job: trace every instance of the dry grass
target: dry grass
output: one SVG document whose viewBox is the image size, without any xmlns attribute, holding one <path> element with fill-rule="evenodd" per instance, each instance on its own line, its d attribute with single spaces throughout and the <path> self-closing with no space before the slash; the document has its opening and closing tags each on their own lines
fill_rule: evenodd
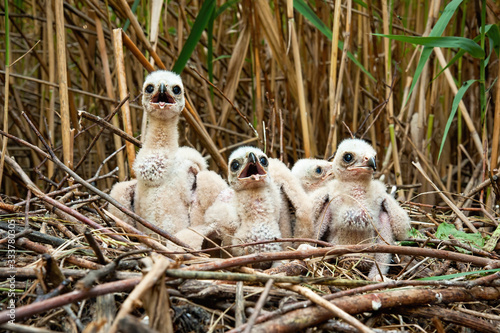
<svg viewBox="0 0 500 333">
<path fill-rule="evenodd" d="M 381 10 L 381 3 L 367 2 L 368 8 L 355 3 L 349 13 L 344 6 L 340 11 L 338 27 L 333 24 L 333 2 L 317 2 L 312 8 L 327 27 L 334 27 L 334 34 L 377 80 L 372 79 L 350 60 L 342 62 L 342 49 L 332 53 L 331 41 L 296 10 L 292 21 L 287 15 L 285 2 L 273 7 L 266 2 L 240 1 L 226 9 L 214 21 L 212 49 L 213 55 L 213 73 L 207 73 L 208 35 L 204 33 L 182 74 L 194 112 L 200 126 L 197 130 L 183 123 L 182 144 L 191 145 L 209 156 L 214 147 L 227 157 L 228 149 L 247 142 L 265 148 L 270 155 L 279 156 L 281 143 L 284 148 L 282 159 L 291 164 L 298 158 L 328 156 L 339 141 L 353 134 L 375 143 L 382 166 L 380 173 L 388 183 L 402 185 L 421 183 L 421 177 L 411 165 L 412 161 L 425 159 L 433 177 L 443 179 L 441 190 L 459 194 L 468 183 L 485 179 L 498 163 L 489 159 L 490 146 L 496 147 L 493 126 L 498 58 L 493 52 L 486 68 L 487 109 L 482 122 L 479 100 L 479 84 L 474 85 L 464 97 L 461 108 L 470 117 L 455 119 L 448 134 L 441 159 L 436 159 L 456 88 L 469 79 L 479 79 L 479 60 L 466 55 L 451 67 L 448 75 L 431 80 L 441 69 L 440 61 L 432 55 L 413 94 L 407 104 L 408 83 L 414 72 L 420 53 L 413 45 L 372 36 L 371 32 L 403 34 L 408 36 L 428 34 L 444 5 L 431 7 L 437 2 L 393 2 L 393 11 Z M 45 137 L 63 152 L 68 164 L 80 160 L 97 130 L 78 118 L 76 110 L 83 109 L 104 117 L 128 91 L 131 97 L 130 121 L 122 115 L 112 121 L 136 136 L 141 133 L 143 115 L 137 98 L 146 71 L 128 49 L 124 50 L 124 69 L 120 69 L 116 48 L 111 39 L 112 29 L 123 26 L 132 12 L 121 2 L 111 1 L 108 9 L 101 3 L 87 2 L 64 4 L 64 35 L 47 27 L 54 18 L 58 30 L 63 18 L 50 6 L 9 3 L 10 21 L 11 63 L 29 50 L 37 41 L 41 41 L 32 51 L 10 68 L 10 87 L 0 95 L 9 97 L 8 131 L 35 144 L 35 138 L 19 115 L 23 110 L 37 123 Z M 147 4 L 141 4 L 126 33 L 145 55 L 154 48 L 168 69 L 175 61 L 202 3 L 194 2 L 171 2 L 161 13 L 157 42 L 149 43 L 151 12 Z M 478 6 L 467 2 L 458 9 L 443 35 L 473 38 L 479 34 Z M 62 175 L 59 171 L 53 174 L 52 165 L 9 140 L 7 149 L 42 187 L 49 185 L 36 177 L 38 172 L 60 182 Z M 125 143 L 105 132 L 77 170 L 88 179 L 107 156 Z M 250 127 L 218 92 L 213 93 L 192 68 L 213 79 L 213 83 L 250 119 L 260 135 L 256 139 Z M 127 163 L 134 159 L 130 147 L 103 165 L 105 172 L 120 166 L 119 179 L 129 178 Z M 3 194 L 23 196 L 23 191 L 14 186 L 15 180 L 7 169 L 3 185 Z M 487 1 L 486 23 L 496 23 L 498 10 L 495 3 Z M 483 157 L 488 162 L 475 179 L 470 178 Z M 435 194 L 427 194 L 420 197 L 429 204 L 438 200 Z M 442 49 L 444 58 L 449 60 L 457 50 Z M 5 82 L 5 63 L 2 63 L 1 81 Z M 411 200 L 414 191 L 405 191 L 406 198 Z M 211 139 L 199 137 L 202 132 L 208 133 Z M 479 133 L 480 143 L 472 137 L 475 132 Z M 384 24 L 392 14 L 392 25 Z M 109 187 L 109 181 L 98 185 Z"/>
<path fill-rule="evenodd" d="M 487 63 L 467 53 L 436 78 L 444 66 L 457 53 L 457 49 L 437 48 L 432 52 L 412 95 L 409 91 L 422 48 L 376 36 L 371 33 L 427 36 L 448 3 L 435 0 L 397 1 L 360 1 L 305 1 L 332 34 L 332 40 L 343 42 L 343 49 L 332 48 L 332 41 L 309 20 L 291 7 L 292 1 L 237 0 L 214 19 L 212 34 L 204 31 L 182 74 L 190 107 L 185 110 L 180 127 L 181 144 L 194 147 L 210 160 L 210 168 L 222 173 L 231 150 L 243 144 L 256 145 L 291 165 L 301 157 L 329 157 L 339 141 L 352 135 L 371 141 L 378 153 L 378 176 L 389 184 L 398 185 L 398 197 L 411 205 L 413 221 L 431 230 L 444 221 L 489 235 L 498 224 L 497 198 L 500 193 L 497 182 L 498 150 L 500 139 L 500 99 L 498 54 L 490 50 L 490 40 L 486 38 L 484 48 L 489 59 Z M 6 1 L 0 4 L 3 14 L 8 3 L 9 21 L 0 21 L 0 102 L 4 110 L 0 117 L 4 131 L 40 147 L 41 143 L 22 117 L 22 111 L 33 121 L 64 163 L 85 179 L 104 174 L 108 176 L 95 181 L 97 188 L 108 191 L 115 181 L 129 179 L 136 147 L 117 136 L 78 116 L 78 109 L 106 118 L 129 93 L 129 102 L 109 122 L 137 138 L 144 127 L 139 93 L 149 66 L 172 68 L 179 57 L 204 2 L 181 0 L 161 3 L 153 1 L 134 2 L 122 0 L 96 1 Z M 26 182 L 4 163 L 3 154 L 13 157 L 44 194 L 70 186 L 74 182 L 41 153 L 4 137 L 0 170 L 2 209 L 15 212 L 27 195 Z M 480 35 L 481 26 L 500 21 L 500 6 L 491 0 L 465 2 L 458 7 L 442 36 L 459 36 L 472 39 Z M 440 147 L 455 95 L 465 81 L 479 79 L 465 94 L 450 128 L 439 160 Z M 355 268 L 330 272 L 331 264 L 311 261 L 308 267 L 312 275 L 336 275 L 354 279 L 364 278 Z M 151 64 L 140 62 L 131 45 L 135 45 Z M 89 203 L 94 219 L 99 220 L 98 205 Z M 365 68 L 366 72 L 347 57 L 351 53 Z M 88 193 L 76 191 L 74 200 L 88 197 Z M 480 20 L 482 6 L 485 6 L 485 23 Z M 216 13 L 225 2 L 217 0 Z M 468 267 L 457 266 L 454 270 L 467 271 Z M 212 78 L 213 90 L 204 78 Z M 211 315 L 226 316 L 216 310 Z M 444 274 L 449 271 L 439 262 Z M 125 35 L 115 31 L 123 27 Z M 419 162 L 420 170 L 411 163 Z"/>
</svg>

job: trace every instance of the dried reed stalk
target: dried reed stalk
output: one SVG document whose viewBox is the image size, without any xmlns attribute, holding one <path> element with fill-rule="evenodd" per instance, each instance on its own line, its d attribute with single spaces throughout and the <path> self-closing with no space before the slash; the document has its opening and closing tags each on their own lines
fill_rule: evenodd
<svg viewBox="0 0 500 333">
<path fill-rule="evenodd" d="M 114 49 L 115 55 L 117 76 L 118 82 L 120 99 L 125 99 L 128 95 L 126 80 L 125 68 L 123 50 L 122 33 L 122 29 L 114 29 L 113 32 Z M 125 132 L 131 136 L 133 136 L 132 126 L 131 122 L 130 113 L 129 103 L 127 100 L 122 107 L 124 128 Z M 135 159 L 135 149 L 132 143 L 126 141 L 127 161 L 128 159 L 129 174 L 131 178 L 134 178 L 135 176 L 133 168 L 133 163 Z"/>
<path fill-rule="evenodd" d="M 105 81 L 106 91 L 107 96 L 111 99 L 116 99 L 114 92 L 106 45 L 104 33 L 102 25 L 100 18 L 95 15 L 94 18 L 96 26 L 97 37 L 98 41 L 98 47 L 100 55 L 103 68 L 103 72 Z M 120 181 L 125 180 L 126 176 L 126 170 L 124 156 L 123 152 L 120 151 L 117 155 L 118 177 Z M 122 141 L 118 135 L 113 135 L 113 141 L 115 150 L 119 150 L 122 145 Z M 118 116 L 113 116 L 111 122 L 116 128 L 120 128 Z"/>
<path fill-rule="evenodd" d="M 433 183 L 429 177 L 425 172 L 419 162 L 415 163 L 414 161 L 413 164 L 420 172 L 424 177 L 432 186 L 438 193 L 441 197 L 455 213 L 460 219 L 463 222 L 467 225 L 472 232 L 477 233 L 478 231 L 465 215 L 460 210 L 451 200 L 449 200 L 447 196 L 443 194 L 441 190 Z"/>
<path fill-rule="evenodd" d="M 129 295 L 125 301 L 122 305 L 119 311 L 114 320 L 109 332 L 114 333 L 117 331 L 119 321 L 136 307 L 142 295 L 152 288 L 165 273 L 165 270 L 173 263 L 160 255 L 153 255 L 155 262 L 151 269 Z M 169 332 L 173 332 L 173 328 L 170 328 Z M 165 315 L 170 316 L 169 311 Z"/>
<path fill-rule="evenodd" d="M 294 63 L 297 83 L 297 97 L 299 105 L 299 110 L 301 122 L 304 154 L 306 158 L 311 157 L 311 144 L 309 134 L 309 120 L 308 113 L 306 109 L 306 105 L 304 89 L 304 82 L 302 74 L 301 62 L 300 58 L 298 41 L 293 14 L 293 0 L 287 0 L 287 13 L 289 25 L 292 48 L 293 59 Z"/>
<path fill-rule="evenodd" d="M 6 74 L 5 78 L 4 97 L 3 121 L 3 128 L 4 132 L 8 133 L 8 123 L 9 97 L 10 75 L 9 77 L 10 70 L 9 57 L 7 54 L 6 59 Z M 2 183 L 5 159 L 7 151 L 7 147 L 8 137 L 4 136 L 2 139 L 2 149 L 0 159 L 0 187 Z M 8 28 L 7 31 L 8 33 Z M 7 50 L 8 52 L 8 47 Z"/>
<path fill-rule="evenodd" d="M 294 67 L 287 55 L 284 43 L 278 30 L 277 24 L 273 18 L 270 7 L 268 2 L 264 0 L 255 0 L 254 7 L 263 28 L 263 32 L 271 49 L 273 55 L 279 66 L 285 74 L 292 92 L 292 96 L 298 100 L 297 92 L 298 90 L 297 76 L 295 72 Z"/>
<path fill-rule="evenodd" d="M 490 169 L 492 173 L 497 168 L 498 164 L 499 149 L 500 139 L 500 84 L 497 84 L 495 103 L 494 119 L 493 128 L 493 134 L 491 142 L 492 142 L 492 149 L 490 163 Z M 500 77 L 500 66 L 498 66 L 498 77 Z"/>
<path fill-rule="evenodd" d="M 337 90 L 337 86 L 340 82 L 337 81 L 337 69 L 338 47 L 339 37 L 341 0 L 336 0 L 334 6 L 332 37 L 331 50 L 329 84 L 329 92 L 328 96 L 330 116 L 329 132 L 327 140 L 327 147 L 324 155 L 325 159 L 332 155 L 333 150 L 336 146 L 336 134 L 335 136 L 336 124 L 337 110 L 335 106 L 335 99 Z"/>
<path fill-rule="evenodd" d="M 226 77 L 226 83 L 223 90 L 224 95 L 230 100 L 234 100 L 238 86 L 245 59 L 243 55 L 247 54 L 250 40 L 250 31 L 248 21 L 248 13 L 244 10 L 242 13 L 242 27 L 237 40 L 231 57 L 229 61 Z M 221 107 L 221 111 L 218 123 L 219 126 L 226 126 L 231 106 L 229 102 L 224 100 Z"/>
<path fill-rule="evenodd" d="M 47 43 L 47 49 L 49 64 L 49 68 L 48 81 L 55 84 L 55 72 L 56 68 L 55 64 L 54 43 L 54 36 L 53 27 L 54 15 L 52 7 L 52 1 L 46 1 L 45 5 L 45 9 L 47 18 L 47 23 L 45 24 Z M 48 127 L 48 131 L 51 145 L 54 146 L 55 144 L 55 119 L 54 115 L 55 111 L 55 92 L 53 86 L 48 86 L 49 98 L 49 106 L 46 111 Z M 54 171 L 54 164 L 49 161 L 47 166 L 48 170 L 47 172 L 49 178 L 52 178 Z"/>
<path fill-rule="evenodd" d="M 56 27 L 57 49 L 57 59 L 59 87 L 60 114 L 61 120 L 61 130 L 63 149 L 64 164 L 72 169 L 73 163 L 72 146 L 69 103 L 68 88 L 68 84 L 67 80 L 68 76 L 67 72 L 66 51 L 66 39 L 64 21 L 64 13 L 63 0 L 55 0 L 55 13 Z"/>
</svg>

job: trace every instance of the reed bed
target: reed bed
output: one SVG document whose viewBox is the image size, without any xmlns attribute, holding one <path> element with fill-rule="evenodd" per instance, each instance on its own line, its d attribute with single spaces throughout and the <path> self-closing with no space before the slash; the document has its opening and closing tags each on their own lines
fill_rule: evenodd
<svg viewBox="0 0 500 333">
<path fill-rule="evenodd" d="M 106 331 L 122 317 L 121 330 L 146 329 L 136 318 L 148 314 L 152 328 L 164 332 L 282 331 L 354 331 L 463 332 L 465 326 L 479 331 L 499 330 L 498 248 L 500 108 L 499 69 L 500 33 L 500 6 L 494 1 L 383 0 L 287 1 L 244 0 L 166 1 L 87 0 L 77 1 L 3 1 L 0 5 L 0 86 L 2 150 L 0 162 L 2 253 L 8 255 L 9 227 L 16 225 L 16 298 L 19 315 L 16 324 L 56 331 Z M 349 261 L 342 255 L 366 251 L 356 248 L 332 256 L 329 243 L 322 253 L 265 255 L 256 260 L 288 259 L 289 281 L 245 267 L 256 258 L 213 259 L 196 253 L 189 257 L 169 254 L 175 261 L 148 254 L 153 250 L 165 254 L 163 244 L 149 240 L 144 244 L 122 229 L 98 230 L 112 225 L 104 213 L 105 195 L 115 182 L 134 178 L 131 167 L 146 125 L 139 98 L 144 78 L 151 70 L 164 68 L 182 74 L 188 102 L 180 124 L 180 144 L 196 148 L 208 159 L 211 169 L 226 175 L 228 154 L 239 145 L 255 145 L 291 166 L 302 157 L 330 158 L 340 140 L 353 136 L 370 141 L 379 153 L 376 177 L 396 187 L 396 195 L 411 215 L 415 230 L 404 254 L 393 248 L 371 249 L 399 254 L 389 276 L 395 280 L 373 285 L 358 267 L 360 260 Z M 35 288 L 56 293 L 34 310 Z M 105 272 L 82 284 L 84 268 L 100 272 L 106 264 Z M 3 284 L 1 309 L 7 311 L 9 285 Z M 148 276 L 139 274 L 138 264 L 150 257 Z M 0 265 L 0 275 L 9 278 L 7 260 Z M 147 304 L 163 304 L 167 316 Z M 128 293 L 138 285 L 145 291 L 143 295 Z M 140 296 L 144 307 L 133 309 Z M 6 323 L 1 329 L 20 330 Z M 62 284 L 69 277 L 69 287 Z"/>
</svg>

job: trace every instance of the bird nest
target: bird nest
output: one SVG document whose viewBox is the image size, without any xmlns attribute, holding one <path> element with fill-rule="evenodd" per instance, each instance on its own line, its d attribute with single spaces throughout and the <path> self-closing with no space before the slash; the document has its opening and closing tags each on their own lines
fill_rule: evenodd
<svg viewBox="0 0 500 333">
<path fill-rule="evenodd" d="M 3 198 L 2 245 L 7 255 L 0 269 L 3 278 L 2 291 L 5 300 L 0 315 L 3 329 L 26 326 L 43 328 L 43 332 L 55 331 L 194 332 L 288 332 L 296 331 L 339 332 L 375 331 L 414 332 L 418 331 L 459 332 L 465 327 L 481 332 L 493 332 L 499 329 L 500 258 L 494 247 L 489 252 L 458 236 L 442 239 L 439 227 L 429 225 L 398 245 L 368 244 L 337 246 L 314 240 L 300 239 L 295 245 L 303 242 L 314 246 L 299 249 L 289 248 L 284 252 L 250 254 L 240 257 L 222 258 L 207 254 L 222 251 L 174 252 L 158 250 L 161 241 L 128 233 L 111 222 L 102 211 L 106 202 L 76 186 L 77 190 L 63 189 L 58 192 L 59 204 L 49 205 L 46 198 L 52 198 L 55 192 L 29 199 Z M 372 255 L 378 252 L 393 253 L 393 259 L 386 281 L 371 281 L 365 276 L 372 263 Z M 426 221 L 428 213 L 421 206 L 405 205 L 413 221 Z M 432 218 L 441 225 L 451 226 L 454 217 L 442 209 Z M 251 267 L 259 262 L 274 262 L 273 268 L 262 271 Z M 88 219 L 108 229 L 90 230 L 82 226 Z M 470 218 L 472 224 L 485 224 L 484 220 Z M 14 317 L 16 325 L 8 324 Z"/>
</svg>

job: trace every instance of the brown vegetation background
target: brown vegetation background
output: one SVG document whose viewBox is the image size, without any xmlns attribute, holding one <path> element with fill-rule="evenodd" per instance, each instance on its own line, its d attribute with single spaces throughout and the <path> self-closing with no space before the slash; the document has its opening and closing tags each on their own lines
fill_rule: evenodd
<svg viewBox="0 0 500 333">
<path fill-rule="evenodd" d="M 305 1 L 311 9 L 345 47 L 361 63 L 372 78 L 344 55 L 342 48 L 332 48 L 332 41 L 287 1 L 242 0 L 229 2 L 216 1 L 216 10 L 225 7 L 213 21 L 213 38 L 204 30 L 181 75 L 187 88 L 187 97 L 192 107 L 189 121 L 181 120 L 181 144 L 195 147 L 210 160 L 211 168 L 223 173 L 225 160 L 232 149 L 243 144 L 264 147 L 269 155 L 282 158 L 289 164 L 302 157 L 330 157 L 339 141 L 353 134 L 371 141 L 378 151 L 379 174 L 389 183 L 408 187 L 401 193 L 406 199 L 434 203 L 438 197 L 410 162 L 420 161 L 440 190 L 450 193 L 462 193 L 467 185 L 476 184 L 492 175 L 497 164 L 498 154 L 491 159 L 491 146 L 498 145 L 499 135 L 493 130 L 497 96 L 498 58 L 493 50 L 485 71 L 486 111 L 481 115 L 480 86 L 477 82 L 464 95 L 463 105 L 472 122 L 467 123 L 462 112 L 454 117 L 441 157 L 437 159 L 445 125 L 449 117 L 456 88 L 469 79 L 480 79 L 480 60 L 466 54 L 449 68 L 449 76 L 437 74 L 442 70 L 437 51 L 449 62 L 458 49 L 438 48 L 432 54 L 409 100 L 405 103 L 421 50 L 412 44 L 377 37 L 372 33 L 389 33 L 407 36 L 427 36 L 448 2 L 444 1 L 334 1 L 341 4 L 337 13 L 333 1 Z M 120 181 L 129 178 L 130 163 L 137 147 L 114 154 L 126 142 L 106 129 L 92 147 L 88 149 L 101 127 L 79 116 L 78 111 L 83 110 L 103 118 L 109 115 L 126 93 L 130 93 L 130 129 L 125 126 L 127 115 L 122 107 L 111 123 L 140 139 L 144 119 L 140 103 L 140 90 L 147 71 L 130 50 L 113 40 L 113 29 L 123 28 L 124 34 L 154 64 L 150 51 L 154 50 L 167 68 L 172 68 L 192 31 L 194 21 L 201 15 L 202 1 L 141 1 L 136 9 L 133 2 L 84 0 L 80 1 L 6 1 L 1 4 L 3 11 L 8 6 L 10 32 L 7 37 L 5 19 L 0 24 L 2 56 L 6 58 L 7 38 L 10 43 L 8 87 L 6 83 L 6 61 L 0 61 L 1 100 L 4 131 L 41 147 L 40 142 L 21 114 L 25 112 L 57 150 L 62 158 L 87 180 L 99 170 L 102 175 L 119 166 L 116 176 Z M 443 35 L 474 38 L 480 34 L 482 6 L 486 6 L 486 24 L 497 24 L 500 10 L 495 1 L 464 1 L 455 12 Z M 63 186 L 64 174 L 36 152 L 9 138 L 3 152 L 15 158 L 43 190 Z M 10 169 L 3 167 L 1 192 L 7 196 L 25 197 L 23 185 Z M 258 138 L 252 129 L 223 96 L 232 101 L 237 109 L 248 118 L 258 133 Z M 101 189 L 109 188 L 115 180 L 108 178 L 97 183 Z M 123 49 L 124 68 L 120 70 L 116 51 Z M 391 145 L 390 126 L 394 127 L 395 139 Z M 211 79 L 216 89 L 211 89 L 204 78 Z M 119 88 L 120 76 L 123 84 L 122 95 Z M 491 50 L 486 39 L 487 57 Z"/>
</svg>

